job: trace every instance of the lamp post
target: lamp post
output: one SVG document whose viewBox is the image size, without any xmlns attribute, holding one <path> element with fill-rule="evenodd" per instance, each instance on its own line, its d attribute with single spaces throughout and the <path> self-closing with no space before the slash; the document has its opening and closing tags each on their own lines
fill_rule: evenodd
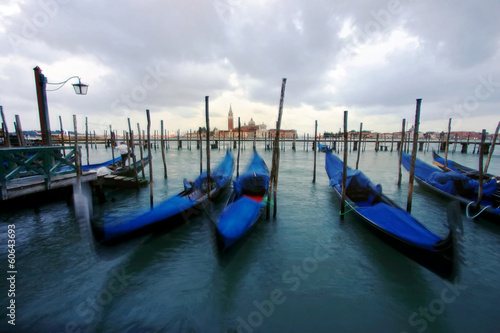
<svg viewBox="0 0 500 333">
<path fill-rule="evenodd" d="M 48 83 L 46 77 L 42 74 L 42 70 L 38 66 L 34 68 L 36 88 L 38 105 L 40 122 L 41 126 L 42 144 L 44 146 L 48 146 L 52 145 L 50 125 L 48 110 L 47 97 L 46 91 L 47 93 L 46 85 L 48 84 L 59 85 L 59 87 L 55 89 L 47 91 L 54 91 L 59 89 L 66 83 L 71 79 L 78 78 L 78 84 L 73 84 L 74 89 L 76 94 L 81 95 L 87 95 L 88 85 L 82 84 L 78 76 L 73 76 L 62 82 L 56 83 Z"/>
</svg>

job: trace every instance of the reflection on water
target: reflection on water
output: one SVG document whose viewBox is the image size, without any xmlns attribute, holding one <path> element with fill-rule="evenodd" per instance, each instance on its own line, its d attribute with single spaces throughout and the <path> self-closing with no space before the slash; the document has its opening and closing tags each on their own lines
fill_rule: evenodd
<svg viewBox="0 0 500 333">
<path fill-rule="evenodd" d="M 428 332 L 473 331 L 493 332 L 498 329 L 496 317 L 500 303 L 500 288 L 497 283 L 500 264 L 499 225 L 483 220 L 469 222 L 462 213 L 464 231 L 461 241 L 464 259 L 459 294 L 450 302 L 441 301 L 443 290 L 450 287 L 443 280 L 393 249 L 370 232 L 359 220 L 349 215 L 341 221 L 338 216 L 340 202 L 329 187 L 324 167 L 324 154 L 318 154 L 317 180 L 313 185 L 313 151 L 305 152 L 299 143 L 296 153 L 288 147 L 281 155 L 278 196 L 278 218 L 267 221 L 263 218 L 247 237 L 231 251 L 222 255 L 217 250 L 211 218 L 216 220 L 223 207 L 224 196 L 209 205 L 207 209 L 188 223 L 166 233 L 144 236 L 109 248 L 95 244 L 85 222 L 75 218 L 72 208 L 61 202 L 42 205 L 37 213 L 30 209 L 1 214 L 1 244 L 7 244 L 7 224 L 16 223 L 16 259 L 18 267 L 16 302 L 16 326 L 22 330 L 42 332 L 103 331 L 139 332 L 303 332 L 360 331 L 415 332 L 424 327 Z M 199 174 L 199 150 L 171 150 L 167 151 L 168 179 L 163 179 L 161 151 L 153 151 L 155 204 L 182 190 L 182 178 L 194 179 Z M 382 184 L 385 193 L 401 205 L 406 206 L 408 174 L 403 170 L 403 186 L 397 187 L 397 153 L 373 152 L 368 148 L 361 156 L 360 167 L 374 182 Z M 137 190 L 106 190 L 107 202 L 99 206 L 94 198 L 92 223 L 98 223 L 149 208 L 149 188 Z M 446 213 L 447 201 L 423 190 L 416 184 L 412 213 L 430 229 L 440 235 L 447 234 Z M 109 159 L 110 151 L 101 147 L 90 151 L 90 164 Z M 474 166 L 478 155 L 455 153 L 449 157 L 459 163 Z M 240 168 L 244 169 L 251 156 L 250 144 L 240 157 Z M 490 172 L 500 174 L 500 159 L 497 153 L 490 164 Z M 214 166 L 224 157 L 224 151 L 212 150 L 211 162 Z M 259 152 L 270 166 L 272 153 L 259 148 Z M 433 157 L 428 153 L 418 155 L 428 163 Z M 355 166 L 356 154 L 349 154 L 349 165 Z M 7 258 L 7 248 L 0 245 L 1 258 Z M 429 320 L 419 313 L 421 308 L 428 309 Z M 1 324 L 1 332 L 8 329 L 5 318 Z M 6 293 L 2 293 L 2 304 L 8 304 Z"/>
</svg>

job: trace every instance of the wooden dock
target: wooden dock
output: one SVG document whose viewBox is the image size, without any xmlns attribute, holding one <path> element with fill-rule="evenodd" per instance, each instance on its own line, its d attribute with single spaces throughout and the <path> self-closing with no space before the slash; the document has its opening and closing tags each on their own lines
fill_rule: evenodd
<svg viewBox="0 0 500 333">
<path fill-rule="evenodd" d="M 105 175 L 103 176 L 99 176 L 97 181 L 97 185 L 99 186 L 113 188 L 126 188 L 131 189 L 136 188 L 147 185 L 149 183 L 147 180 L 140 178 L 136 179 L 132 177 L 128 177 L 113 175 Z"/>
<path fill-rule="evenodd" d="M 3 201 L 28 195 L 71 186 L 77 182 L 77 173 L 76 166 L 74 162 L 74 146 L 66 147 L 51 146 L 49 147 L 34 147 L 12 148 L 0 149 L 0 174 L 1 200 Z M 89 182 L 97 180 L 97 175 L 92 172 L 86 172 L 80 175 L 80 182 Z"/>
<path fill-rule="evenodd" d="M 27 205 L 36 205 L 40 201 L 47 201 L 60 199 L 72 191 L 72 187 L 79 181 L 90 185 L 101 203 L 105 200 L 102 188 L 113 188 L 136 189 L 149 183 L 147 179 L 110 175 L 98 176 L 96 172 L 82 172 L 79 176 L 74 161 L 74 147 L 49 146 L 51 147 L 29 147 L 0 149 L 0 181 L 1 189 L 0 204 L 4 206 L 15 201 L 22 204 L 25 197 L 29 196 L 33 198 Z"/>
<path fill-rule="evenodd" d="M 2 200 L 7 200 L 24 196 L 62 188 L 72 186 L 76 183 L 77 179 L 76 174 L 65 174 L 63 175 L 59 175 L 52 177 L 50 187 L 48 187 L 45 179 L 41 176 L 29 177 L 15 181 L 8 182 L 6 185 L 6 197 L 2 197 Z M 92 172 L 84 172 L 81 177 L 81 183 L 96 181 L 98 178 L 96 173 Z"/>
</svg>

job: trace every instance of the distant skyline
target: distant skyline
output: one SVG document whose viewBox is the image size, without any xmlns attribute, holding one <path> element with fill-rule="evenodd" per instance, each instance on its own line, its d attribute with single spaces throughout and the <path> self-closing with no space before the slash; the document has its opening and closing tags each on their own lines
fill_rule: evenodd
<svg viewBox="0 0 500 333">
<path fill-rule="evenodd" d="M 415 99 L 422 98 L 420 131 L 447 131 L 448 119 L 453 118 L 451 131 L 486 131 L 493 133 L 500 118 L 500 21 L 496 18 L 500 12 L 500 2 L 491 0 L 426 2 L 407 0 L 370 1 L 365 0 L 332 2 L 327 0 L 310 2 L 298 0 L 254 1 L 233 0 L 151 1 L 144 3 L 127 0 L 119 4 L 96 1 L 45 0 L 25 2 L 14 0 L 4 0 L 0 6 L 0 98 L 11 133 L 16 114 L 20 116 L 24 130 L 40 130 L 33 68 L 39 66 L 50 82 L 61 82 L 76 74 L 89 85 L 88 96 L 77 96 L 70 85 L 78 81 L 71 80 L 59 90 L 48 92 L 48 100 L 51 128 L 58 131 L 60 115 L 65 129 L 73 129 L 72 116 L 77 114 L 79 131 L 84 131 L 84 119 L 88 116 L 89 128 L 99 134 L 111 126 L 119 131 L 128 129 L 127 118 L 130 118 L 135 131 L 137 121 L 145 130 L 147 108 L 151 111 L 152 129 L 159 129 L 161 119 L 169 131 L 187 131 L 205 126 L 205 96 L 210 96 L 211 128 L 227 129 L 227 114 L 231 104 L 235 119 L 247 122 L 251 119 L 272 128 L 277 118 L 282 77 L 287 79 L 282 127 L 297 130 L 298 134 L 314 132 L 314 121 L 318 119 L 318 132 L 337 131 L 342 127 L 343 110 L 349 110 L 349 130 L 358 130 L 361 121 L 364 129 L 379 132 L 398 132 L 404 117 L 410 128 L 414 123 Z"/>
</svg>

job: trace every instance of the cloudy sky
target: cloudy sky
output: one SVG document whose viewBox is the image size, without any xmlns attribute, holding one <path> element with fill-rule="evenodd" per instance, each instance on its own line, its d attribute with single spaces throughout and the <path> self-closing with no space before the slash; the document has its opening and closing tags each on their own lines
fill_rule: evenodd
<svg viewBox="0 0 500 333">
<path fill-rule="evenodd" d="M 494 131 L 500 117 L 500 2 L 496 0 L 458 0 L 428 1 L 405 0 L 311 1 L 289 0 L 147 0 L 143 1 L 3 0 L 0 7 L 0 99 L 11 130 L 17 113 L 25 130 L 40 129 L 37 107 L 33 68 L 39 65 L 49 82 L 60 82 L 76 74 L 90 86 L 87 96 L 77 96 L 71 86 L 73 79 L 59 90 L 48 93 L 51 129 L 59 129 L 59 115 L 66 129 L 72 129 L 72 114 L 78 115 L 79 131 L 84 130 L 84 119 L 88 117 L 89 129 L 102 133 L 112 125 L 114 129 L 126 130 L 128 118 L 146 128 L 146 108 L 151 110 L 153 129 L 159 129 L 161 119 L 170 131 L 188 131 L 205 125 L 205 96 L 210 96 L 211 127 L 227 129 L 227 113 L 230 105 L 243 124 L 252 118 L 273 128 L 277 118 L 282 78 L 287 78 L 282 128 L 297 129 L 299 134 L 314 133 L 314 121 L 318 119 L 319 131 L 337 131 L 342 125 L 343 110 L 349 110 L 349 129 L 358 129 L 361 121 L 364 129 L 385 132 L 399 131 L 403 117 L 413 124 L 416 98 L 422 98 L 421 131 L 446 131 L 449 117 L 453 118 L 452 130 Z"/>
</svg>

